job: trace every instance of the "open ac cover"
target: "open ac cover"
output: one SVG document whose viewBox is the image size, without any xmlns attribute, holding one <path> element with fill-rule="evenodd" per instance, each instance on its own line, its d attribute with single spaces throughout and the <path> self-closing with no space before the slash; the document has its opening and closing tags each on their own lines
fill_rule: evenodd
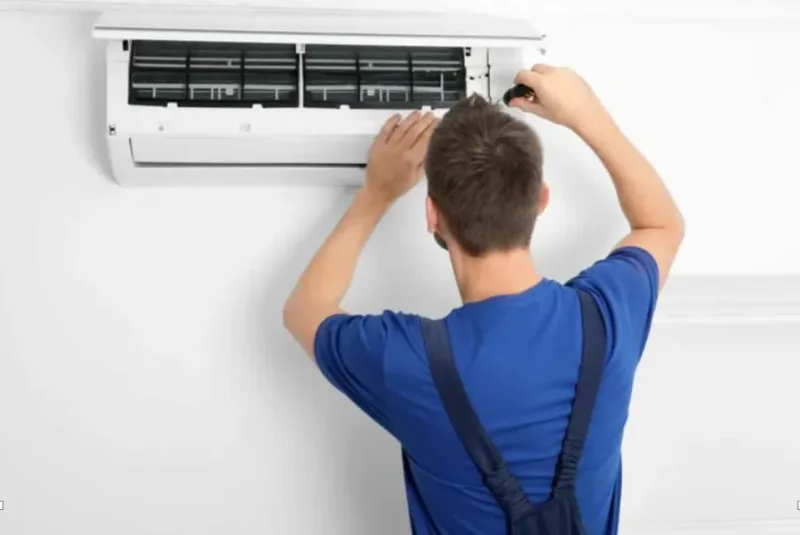
<svg viewBox="0 0 800 535">
<path fill-rule="evenodd" d="M 196 13 L 161 15 L 122 13 L 103 15 L 94 27 L 94 38 L 107 40 L 107 109 L 108 146 L 115 180 L 122 185 L 235 184 L 328 184 L 359 185 L 362 181 L 370 144 L 382 124 L 392 113 L 431 108 L 441 115 L 456 101 L 474 91 L 496 102 L 513 81 L 515 73 L 544 51 L 544 37 L 524 22 L 475 16 L 318 13 L 306 11 L 236 18 Z"/>
</svg>

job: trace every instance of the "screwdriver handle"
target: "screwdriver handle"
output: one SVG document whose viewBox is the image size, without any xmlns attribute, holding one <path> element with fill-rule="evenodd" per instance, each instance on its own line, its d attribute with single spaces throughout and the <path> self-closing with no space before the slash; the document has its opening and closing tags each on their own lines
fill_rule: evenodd
<svg viewBox="0 0 800 535">
<path fill-rule="evenodd" d="M 513 98 L 523 98 L 531 102 L 536 102 L 537 97 L 535 91 L 529 87 L 523 84 L 518 84 L 507 90 L 503 96 L 503 101 L 507 107 Z"/>
</svg>

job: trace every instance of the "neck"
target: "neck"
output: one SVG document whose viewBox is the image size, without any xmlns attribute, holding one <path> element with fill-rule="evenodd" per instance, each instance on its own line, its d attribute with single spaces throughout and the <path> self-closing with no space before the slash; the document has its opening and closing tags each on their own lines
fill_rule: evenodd
<svg viewBox="0 0 800 535">
<path fill-rule="evenodd" d="M 515 249 L 510 251 L 492 252 L 480 257 L 471 257 L 459 252 L 453 251 L 450 256 L 460 295 L 463 303 L 475 302 L 497 296 L 517 294 L 527 290 L 542 280 L 542 276 L 537 271 L 528 249 Z"/>
</svg>

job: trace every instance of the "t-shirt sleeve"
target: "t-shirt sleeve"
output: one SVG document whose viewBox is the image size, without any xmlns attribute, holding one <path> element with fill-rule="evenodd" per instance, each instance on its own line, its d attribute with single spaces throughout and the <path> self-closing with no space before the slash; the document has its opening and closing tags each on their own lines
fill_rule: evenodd
<svg viewBox="0 0 800 535">
<path fill-rule="evenodd" d="M 596 298 L 605 316 L 610 337 L 611 347 L 623 347 L 636 353 L 636 359 L 640 359 L 648 338 L 658 295 L 659 274 L 657 264 L 650 253 L 641 248 L 632 246 L 617 249 L 604 259 L 597 262 L 566 284 L 571 287 L 589 292 Z"/>
<path fill-rule="evenodd" d="M 392 330 L 396 328 L 392 313 L 387 311 L 380 315 L 360 315 L 338 314 L 327 318 L 319 327 L 315 337 L 314 350 L 315 358 L 319 368 L 328 381 L 385 429 L 390 430 L 391 423 L 387 408 L 384 368 L 387 344 Z"/>
</svg>

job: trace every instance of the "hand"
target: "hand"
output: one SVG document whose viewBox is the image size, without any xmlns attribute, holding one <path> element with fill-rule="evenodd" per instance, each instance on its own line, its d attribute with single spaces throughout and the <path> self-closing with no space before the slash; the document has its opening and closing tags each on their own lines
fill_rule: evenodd
<svg viewBox="0 0 800 535">
<path fill-rule="evenodd" d="M 430 138 L 438 122 L 438 118 L 431 112 L 423 114 L 419 111 L 415 111 L 402 120 L 398 114 L 393 115 L 383 126 L 373 143 L 370 153 L 366 173 L 365 189 L 388 202 L 393 202 L 417 184 L 424 174 L 424 163 Z"/>
<path fill-rule="evenodd" d="M 608 113 L 589 85 L 576 73 L 570 69 L 541 64 L 537 64 L 530 70 L 519 71 L 514 83 L 526 85 L 536 92 L 536 101 L 532 102 L 522 98 L 513 99 L 509 104 L 576 131 L 597 121 L 608 119 Z"/>
</svg>

